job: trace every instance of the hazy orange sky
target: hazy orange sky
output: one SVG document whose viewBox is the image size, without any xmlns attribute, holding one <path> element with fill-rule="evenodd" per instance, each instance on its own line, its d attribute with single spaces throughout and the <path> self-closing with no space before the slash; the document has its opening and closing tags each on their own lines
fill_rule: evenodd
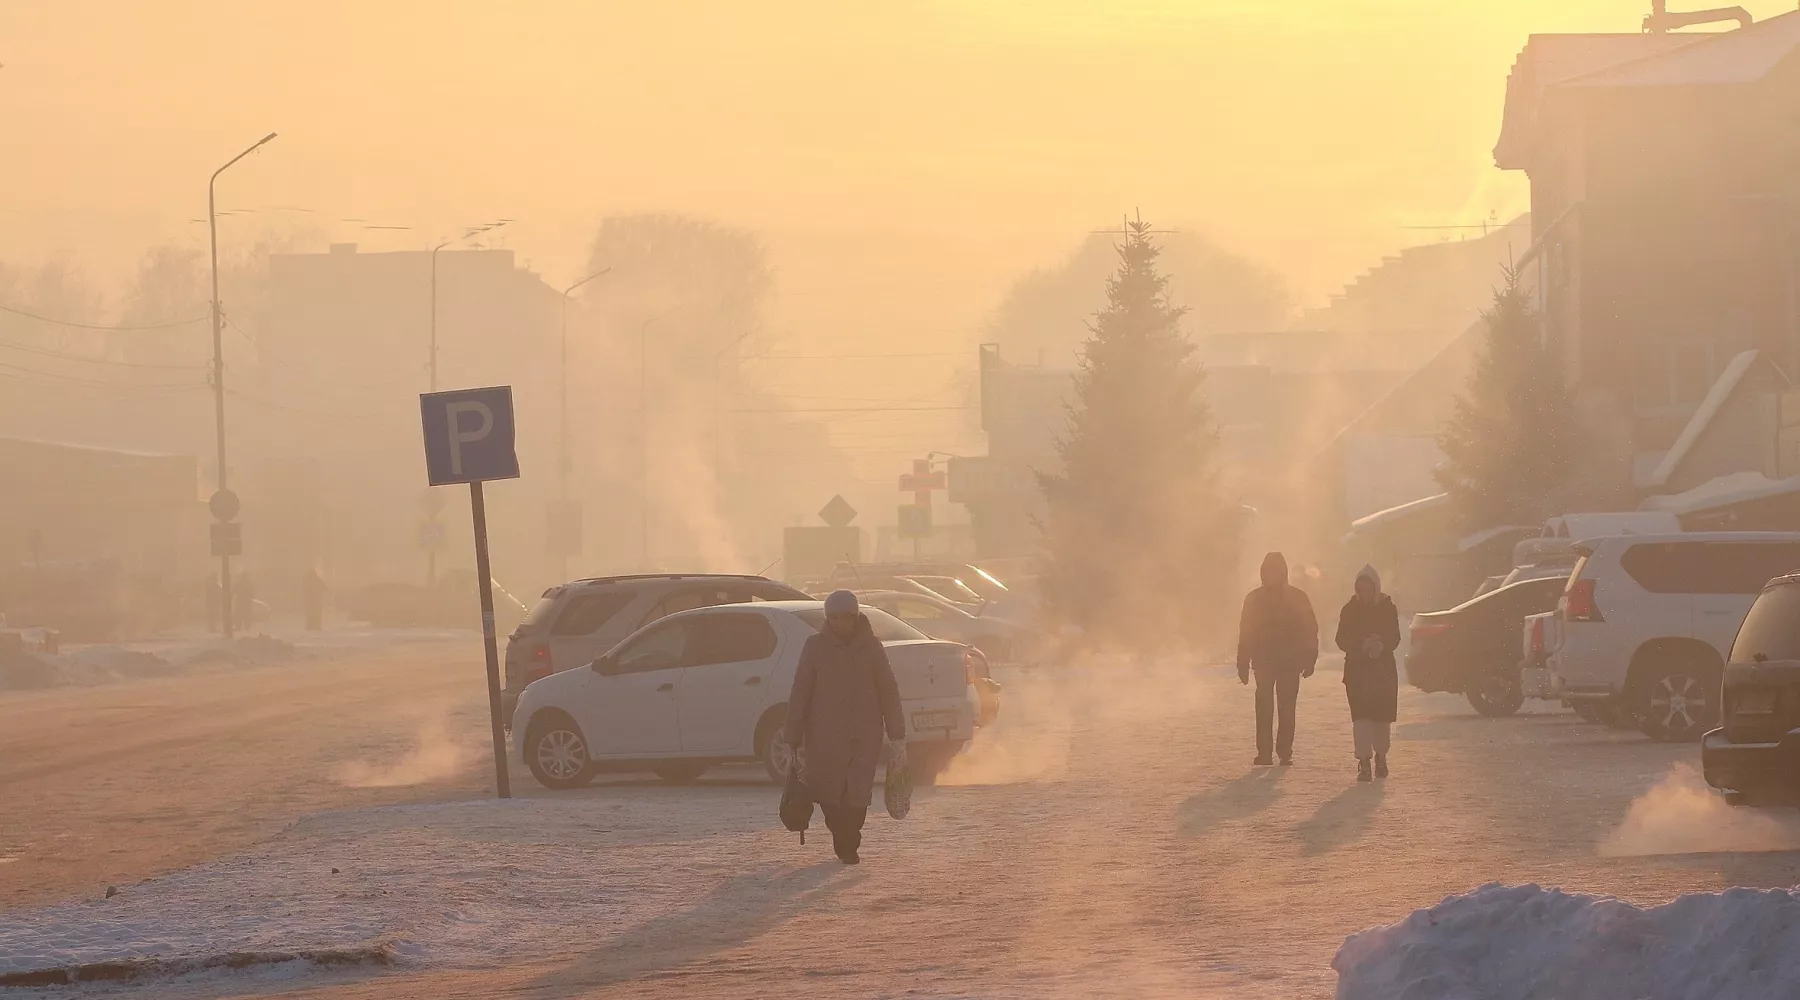
<svg viewBox="0 0 1800 1000">
<path fill-rule="evenodd" d="M 1491 167 L 1506 71 L 1529 31 L 1636 30 L 1647 0 L 1510 0 L 1502 3 L 1354 0 L 1016 0 L 960 3 L 744 2 L 639 3 L 350 0 L 158 0 L 41 0 L 0 6 L 0 255 L 16 261 L 70 255 L 110 278 L 156 240 L 201 241 L 206 177 L 212 168 L 271 129 L 281 137 L 222 181 L 221 207 L 259 210 L 227 219 L 221 239 L 250 240 L 257 228 L 302 223 L 373 248 L 419 247 L 470 222 L 515 217 L 507 241 L 556 284 L 577 273 L 593 225 L 607 212 L 661 208 L 707 215 L 764 231 L 783 270 L 784 317 L 803 328 L 903 324 L 926 333 L 967 334 L 1018 270 L 1062 256 L 1084 232 L 1139 206 L 1147 218 L 1206 232 L 1287 274 L 1307 298 L 1319 299 L 1393 247 L 1438 237 L 1402 227 L 1510 216 L 1525 205 L 1523 180 Z M 1792 8 L 1790 3 L 1748 2 L 1759 17 Z M 369 231 L 346 219 L 413 229 Z"/>
</svg>

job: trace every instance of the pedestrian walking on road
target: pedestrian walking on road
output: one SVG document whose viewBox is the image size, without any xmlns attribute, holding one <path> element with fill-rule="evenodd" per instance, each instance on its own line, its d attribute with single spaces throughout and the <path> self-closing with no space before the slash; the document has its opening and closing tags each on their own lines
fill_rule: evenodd
<svg viewBox="0 0 1800 1000">
<path fill-rule="evenodd" d="M 1353 723 L 1355 756 L 1358 762 L 1358 781 L 1370 781 L 1372 777 L 1386 778 L 1389 772 L 1387 758 L 1390 745 L 1390 728 L 1397 715 L 1398 672 L 1394 655 L 1400 640 L 1397 611 L 1392 599 L 1381 591 L 1379 575 L 1372 566 L 1365 566 L 1356 577 L 1355 593 L 1341 611 L 1335 642 L 1345 654 L 1343 678 Z"/>
<path fill-rule="evenodd" d="M 1272 753 L 1278 753 L 1282 765 L 1292 764 L 1296 704 L 1300 680 L 1313 674 L 1319 650 L 1317 621 L 1310 601 L 1304 592 L 1289 583 L 1287 561 L 1280 552 L 1270 552 L 1261 566 L 1262 585 L 1247 594 L 1241 615 L 1237 663 L 1240 682 L 1247 685 L 1254 670 L 1256 684 L 1257 755 L 1253 764 L 1266 767 L 1274 763 Z"/>
<path fill-rule="evenodd" d="M 797 757 L 789 766 L 800 766 L 802 781 L 823 814 L 838 858 L 846 864 L 858 864 L 861 833 L 871 801 L 875 772 L 884 754 L 893 754 L 890 744 L 904 740 L 905 730 L 898 686 L 881 642 L 876 637 L 854 594 L 839 589 L 825 599 L 825 625 L 804 645 L 788 702 L 784 736 Z"/>
</svg>

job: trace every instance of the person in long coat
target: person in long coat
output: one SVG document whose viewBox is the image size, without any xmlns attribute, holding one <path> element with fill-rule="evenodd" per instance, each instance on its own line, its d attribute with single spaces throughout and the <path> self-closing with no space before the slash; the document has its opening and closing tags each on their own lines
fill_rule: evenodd
<svg viewBox="0 0 1800 1000">
<path fill-rule="evenodd" d="M 847 864 L 858 864 L 861 833 L 871 801 L 876 768 L 891 742 L 904 740 L 905 728 L 898 686 L 881 642 L 876 638 L 853 593 L 841 589 L 827 596 L 825 626 L 805 641 L 790 695 L 784 735 L 801 765 L 801 779 L 822 812 L 839 859 Z"/>
<path fill-rule="evenodd" d="M 1282 765 L 1291 765 L 1299 680 L 1313 675 L 1319 650 L 1319 631 L 1312 605 L 1305 592 L 1290 584 L 1288 565 L 1282 553 L 1272 552 L 1266 555 L 1260 571 L 1262 585 L 1246 595 L 1240 621 L 1237 667 L 1241 683 L 1248 684 L 1253 670 L 1256 682 L 1257 757 L 1252 762 L 1259 767 L 1273 765 L 1272 751 L 1279 754 Z"/>
<path fill-rule="evenodd" d="M 1400 639 L 1397 610 L 1392 600 L 1381 591 L 1379 575 L 1372 566 L 1364 566 L 1355 580 L 1355 593 L 1342 610 L 1336 635 L 1337 646 L 1346 653 L 1343 677 L 1352 719 L 1359 781 L 1371 781 L 1371 757 L 1373 761 L 1373 777 L 1387 778 L 1391 726 L 1397 715 L 1398 674 L 1395 657 Z"/>
</svg>

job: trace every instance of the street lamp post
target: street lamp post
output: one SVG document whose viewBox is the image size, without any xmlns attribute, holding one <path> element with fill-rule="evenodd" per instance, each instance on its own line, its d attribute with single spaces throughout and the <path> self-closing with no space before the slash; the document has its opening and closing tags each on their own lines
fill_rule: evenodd
<svg viewBox="0 0 1800 1000">
<path fill-rule="evenodd" d="M 560 333 L 559 458 L 559 518 L 567 518 L 569 511 L 569 494 L 568 483 L 571 461 L 569 445 L 568 398 L 568 306 L 571 294 L 583 285 L 612 271 L 610 266 L 583 277 L 563 290 L 561 300 Z M 557 539 L 560 564 L 559 581 L 568 578 L 568 538 Z M 566 530 L 567 524 L 552 525 L 552 530 Z"/>
<path fill-rule="evenodd" d="M 235 504 L 223 498 L 227 495 L 227 453 L 225 419 L 224 365 L 222 347 L 222 315 L 219 291 L 215 190 L 217 178 L 228 168 L 275 138 L 277 133 L 271 132 L 215 170 L 208 181 L 208 210 L 211 274 L 211 323 L 213 347 L 212 381 L 215 407 L 217 478 L 214 512 L 219 521 L 226 522 L 235 517 Z M 229 547 L 221 543 L 219 547 L 221 624 L 223 634 L 227 639 L 234 635 L 234 612 Z"/>
<path fill-rule="evenodd" d="M 459 236 L 444 240 L 432 248 L 430 255 L 430 308 L 429 331 L 428 382 L 429 391 L 435 392 L 438 388 L 437 287 L 437 256 L 439 251 L 451 245 L 504 226 L 512 220 L 500 220 L 489 224 L 468 229 Z M 427 584 L 435 583 L 437 541 L 434 530 L 440 508 L 434 504 L 428 511 L 430 536 L 426 538 L 428 568 Z M 431 497 L 436 498 L 438 494 L 430 493 Z"/>
<path fill-rule="evenodd" d="M 640 567 L 642 572 L 649 572 L 649 528 L 650 484 L 648 476 L 648 403 L 647 358 L 648 330 L 652 319 L 646 319 L 640 326 L 639 376 L 640 412 L 639 472 L 640 478 Z"/>
</svg>

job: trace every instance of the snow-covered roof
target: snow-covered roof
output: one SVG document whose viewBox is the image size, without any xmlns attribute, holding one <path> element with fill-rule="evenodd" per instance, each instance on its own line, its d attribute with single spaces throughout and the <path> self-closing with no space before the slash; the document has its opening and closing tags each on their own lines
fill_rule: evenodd
<svg viewBox="0 0 1800 1000">
<path fill-rule="evenodd" d="M 1683 493 L 1650 497 L 1641 504 L 1642 509 L 1661 511 L 1681 516 L 1767 498 L 1800 493 L 1800 476 L 1774 481 L 1757 472 L 1740 472 L 1716 478 Z"/>
<path fill-rule="evenodd" d="M 1448 505 L 1450 498 L 1448 492 L 1423 498 L 1370 514 L 1354 521 L 1351 526 L 1352 533 L 1392 524 L 1417 514 Z"/>
<path fill-rule="evenodd" d="M 1729 362 L 1673 445 L 1647 479 L 1638 483 L 1640 487 L 1659 488 L 1668 483 L 1699 439 L 1737 389 L 1758 358 L 1759 352 L 1753 349 L 1740 353 Z"/>
<path fill-rule="evenodd" d="M 1749 84 L 1762 80 L 1783 61 L 1800 49 L 1800 12 L 1790 12 L 1735 30 L 1703 34 L 1692 44 L 1629 61 L 1563 81 L 1559 86 L 1573 88 L 1603 88 Z"/>
</svg>

